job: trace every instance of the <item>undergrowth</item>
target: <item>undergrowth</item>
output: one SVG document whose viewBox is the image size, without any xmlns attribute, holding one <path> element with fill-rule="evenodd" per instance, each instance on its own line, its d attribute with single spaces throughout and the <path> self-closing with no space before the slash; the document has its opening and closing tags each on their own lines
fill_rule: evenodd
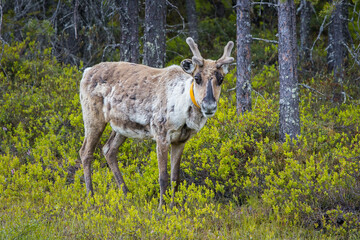
<svg viewBox="0 0 360 240">
<path fill-rule="evenodd" d="M 175 200 L 176 204 L 174 208 L 157 209 L 159 198 L 158 172 L 155 148 L 153 141 L 142 142 L 129 139 L 121 146 L 118 156 L 120 169 L 130 190 L 126 197 L 117 188 L 112 175 L 100 150 L 110 132 L 108 126 L 95 154 L 93 168 L 94 198 L 87 198 L 78 154 L 83 138 L 83 127 L 78 90 L 81 73 L 77 68 L 59 64 L 51 55 L 51 49 L 38 50 L 36 43 L 28 38 L 24 42 L 3 46 L 2 52 L 0 78 L 1 103 L 0 114 L 0 209 L 0 239 L 237 239 L 322 239 L 359 239 L 360 173 L 360 134 L 359 130 L 360 102 L 355 96 L 340 105 L 333 105 L 326 96 L 331 86 L 322 84 L 324 79 L 305 79 L 304 83 L 324 93 L 323 96 L 304 87 L 301 91 L 301 135 L 298 140 L 280 143 L 278 137 L 278 75 L 275 65 L 264 66 L 253 77 L 253 111 L 240 116 L 235 115 L 235 92 L 226 90 L 235 86 L 235 68 L 227 77 L 217 113 L 196 136 L 186 144 L 181 165 L 182 183 Z M 349 85 L 347 90 L 351 94 L 353 86 Z"/>
</svg>

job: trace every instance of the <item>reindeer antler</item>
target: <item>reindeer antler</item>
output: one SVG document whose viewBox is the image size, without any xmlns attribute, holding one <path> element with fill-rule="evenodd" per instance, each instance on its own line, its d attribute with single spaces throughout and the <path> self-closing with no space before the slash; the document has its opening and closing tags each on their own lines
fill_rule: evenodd
<svg viewBox="0 0 360 240">
<path fill-rule="evenodd" d="M 197 45 L 191 37 L 188 37 L 186 40 L 186 41 L 190 48 L 194 56 L 192 57 L 192 61 L 196 63 L 195 64 L 199 65 L 200 67 L 203 66 L 203 62 L 204 60 L 200 53 L 200 52 Z"/>
<path fill-rule="evenodd" d="M 232 49 L 234 45 L 235 44 L 231 41 L 230 40 L 224 48 L 224 52 L 221 58 L 216 61 L 216 67 L 219 68 L 224 64 L 228 64 L 234 61 L 234 58 L 232 57 L 230 57 Z"/>
</svg>

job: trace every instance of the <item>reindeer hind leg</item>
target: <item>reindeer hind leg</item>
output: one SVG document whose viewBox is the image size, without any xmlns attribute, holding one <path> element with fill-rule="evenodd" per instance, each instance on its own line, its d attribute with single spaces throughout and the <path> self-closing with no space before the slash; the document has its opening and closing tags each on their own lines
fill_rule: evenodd
<svg viewBox="0 0 360 240">
<path fill-rule="evenodd" d="M 79 152 L 82 164 L 83 164 L 84 171 L 84 175 L 87 192 L 88 196 L 89 194 L 93 195 L 93 189 L 91 175 L 91 164 L 94 158 L 93 155 L 94 152 L 105 127 L 106 123 L 101 126 L 95 126 L 88 128 L 87 129 L 85 124 L 85 132 L 86 132 L 83 144 Z"/>
<path fill-rule="evenodd" d="M 125 195 L 127 194 L 128 190 L 128 189 L 125 183 L 122 175 L 119 169 L 118 164 L 116 157 L 118 152 L 119 147 L 121 146 L 126 139 L 126 137 L 114 131 L 113 130 L 109 138 L 106 143 L 103 147 L 103 153 L 107 161 L 109 166 L 113 173 L 118 187 L 122 189 Z"/>
<path fill-rule="evenodd" d="M 93 195 L 93 189 L 91 177 L 91 164 L 94 158 L 93 154 L 106 125 L 107 124 L 101 111 L 103 104 L 103 99 L 99 97 L 90 96 L 88 92 L 81 90 L 80 93 L 80 97 L 82 108 L 85 132 L 84 142 L 79 152 L 81 160 L 84 170 L 84 175 L 87 193 Z"/>
</svg>

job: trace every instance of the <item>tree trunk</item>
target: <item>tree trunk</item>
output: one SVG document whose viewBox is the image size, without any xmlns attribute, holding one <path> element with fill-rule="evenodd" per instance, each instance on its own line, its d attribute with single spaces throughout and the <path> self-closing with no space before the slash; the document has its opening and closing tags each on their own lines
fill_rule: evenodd
<svg viewBox="0 0 360 240">
<path fill-rule="evenodd" d="M 139 13 L 138 6 L 138 0 L 120 0 L 120 20 L 121 30 L 120 53 L 120 60 L 129 62 L 138 63 L 139 61 L 139 34 L 138 17 Z"/>
<path fill-rule="evenodd" d="M 251 53 L 250 46 L 252 38 L 250 31 L 251 22 L 250 19 L 250 0 L 237 0 L 237 5 L 236 9 L 237 15 L 237 75 L 236 90 L 237 110 L 237 114 L 244 113 L 247 111 L 251 111 L 251 89 L 252 91 L 251 82 Z"/>
<path fill-rule="evenodd" d="M 222 1 L 220 0 L 212 0 L 211 2 L 213 3 L 215 10 L 215 16 L 220 18 L 224 18 L 225 16 L 225 7 Z"/>
<path fill-rule="evenodd" d="M 311 4 L 309 1 L 305 0 L 301 0 L 301 4 L 300 21 L 300 58 L 301 62 L 304 66 L 308 64 L 310 59 L 310 30 L 311 10 Z"/>
<path fill-rule="evenodd" d="M 347 54 L 346 47 L 343 45 L 347 42 L 348 24 L 346 19 L 348 18 L 348 11 L 345 0 L 344 0 L 337 3 L 334 10 L 331 15 L 331 22 L 329 26 L 329 31 L 328 35 L 329 39 L 327 51 L 328 71 L 334 73 L 333 94 L 333 102 L 343 102 L 344 98 L 343 91 L 343 80 L 344 74 L 343 70 L 344 60 Z"/>
<path fill-rule="evenodd" d="M 280 128 L 280 141 L 286 141 L 286 135 L 289 135 L 292 139 L 297 137 L 300 133 L 299 102 L 299 94 L 297 72 L 297 54 L 296 31 L 296 23 L 295 6 L 293 0 L 278 0 L 278 30 L 279 36 L 278 53 L 279 61 L 280 83 L 280 114 L 279 118 Z"/>
<path fill-rule="evenodd" d="M 166 0 L 156 0 L 158 1 L 150 0 L 145 0 L 145 18 L 144 41 L 144 64 L 153 67 L 164 67 L 165 59 L 165 50 L 166 38 L 165 34 L 166 14 Z"/>
<path fill-rule="evenodd" d="M 189 31 L 189 36 L 192 37 L 197 43 L 198 37 L 197 20 L 196 7 L 195 0 L 186 0 L 186 12 L 188 21 Z"/>
</svg>

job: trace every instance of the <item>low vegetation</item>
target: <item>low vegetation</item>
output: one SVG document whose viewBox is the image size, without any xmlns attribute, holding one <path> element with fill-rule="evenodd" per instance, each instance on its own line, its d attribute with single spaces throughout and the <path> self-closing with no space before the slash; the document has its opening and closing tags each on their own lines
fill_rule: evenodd
<svg viewBox="0 0 360 240">
<path fill-rule="evenodd" d="M 112 175 L 100 150 L 110 132 L 108 127 L 96 152 L 93 166 L 94 198 L 87 198 L 78 152 L 84 136 L 78 90 L 82 72 L 75 67 L 58 63 L 48 48 L 41 50 L 29 36 L 25 41 L 2 46 L 0 80 L 1 103 L 0 114 L 0 209 L 0 239 L 239 239 L 360 239 L 360 171 L 360 100 L 356 97 L 359 90 L 352 81 L 346 83 L 347 101 L 340 105 L 332 105 L 331 100 L 331 75 L 325 74 L 303 80 L 301 94 L 301 116 L 302 134 L 297 141 L 280 143 L 278 137 L 278 74 L 275 63 L 253 70 L 253 111 L 240 116 L 235 115 L 235 91 L 227 91 L 235 86 L 235 68 L 227 75 L 218 112 L 208 122 L 202 131 L 187 143 L 181 165 L 182 184 L 176 196 L 176 206 L 171 209 L 165 206 L 158 211 L 159 191 L 157 162 L 154 141 L 141 142 L 129 139 L 121 147 L 118 156 L 120 169 L 131 192 L 126 197 L 117 188 Z M 265 48 L 265 53 L 271 55 L 270 48 Z"/>
</svg>

